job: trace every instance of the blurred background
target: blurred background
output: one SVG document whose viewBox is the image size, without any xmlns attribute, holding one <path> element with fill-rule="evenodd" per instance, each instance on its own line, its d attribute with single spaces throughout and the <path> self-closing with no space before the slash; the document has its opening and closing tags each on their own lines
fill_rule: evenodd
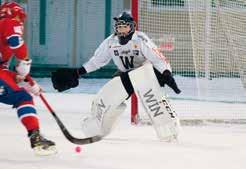
<svg viewBox="0 0 246 169">
<path fill-rule="evenodd" d="M 51 70 L 58 67 L 76 67 L 80 66 L 87 61 L 93 56 L 94 51 L 104 39 L 112 33 L 113 33 L 113 17 L 117 16 L 124 10 L 130 10 L 130 0 L 65 0 L 14 0 L 24 6 L 28 14 L 28 18 L 26 24 L 26 33 L 25 37 L 27 42 L 28 42 L 30 55 L 33 60 L 33 75 L 38 76 L 49 76 Z M 115 69 L 112 63 L 102 70 L 100 74 L 96 73 L 90 75 L 89 77 L 111 77 L 111 76 Z M 3 3 L 7 1 L 2 0 Z"/>
</svg>

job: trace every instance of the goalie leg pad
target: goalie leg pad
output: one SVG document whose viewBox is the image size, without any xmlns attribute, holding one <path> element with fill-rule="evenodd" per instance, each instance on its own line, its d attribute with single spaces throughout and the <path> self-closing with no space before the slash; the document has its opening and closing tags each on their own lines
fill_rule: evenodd
<svg viewBox="0 0 246 169">
<path fill-rule="evenodd" d="M 129 71 L 129 76 L 133 86 L 135 92 L 142 103 L 145 110 L 152 122 L 158 136 L 160 140 L 169 141 L 170 141 L 178 136 L 179 128 L 179 121 L 176 114 L 170 105 L 165 96 L 164 92 L 161 88 L 155 75 L 154 72 L 152 65 L 148 64 L 145 64 L 145 65 L 141 67 L 130 72 Z"/>
<path fill-rule="evenodd" d="M 102 121 L 102 125 L 101 129 L 102 129 L 103 136 L 107 136 L 106 135 L 110 134 L 110 133 L 116 125 L 116 123 L 118 120 L 121 114 L 125 111 L 126 107 L 127 107 L 125 103 L 121 103 L 118 107 L 113 110 L 111 110 L 104 114 L 104 117 Z"/>
<path fill-rule="evenodd" d="M 92 137 L 96 135 L 100 135 L 104 137 L 108 135 L 113 129 L 116 125 L 117 120 L 118 120 L 120 115 L 124 112 L 126 108 L 126 104 L 124 103 L 123 103 L 117 107 L 117 108 L 113 110 L 109 110 L 108 112 L 104 114 L 103 120 L 101 122 L 94 116 L 93 115 L 87 116 L 82 120 L 82 130 L 86 137 Z"/>
<path fill-rule="evenodd" d="M 91 112 L 89 116 L 85 117 L 82 121 L 82 129 L 87 138 L 88 137 L 89 137 L 97 135 L 105 136 L 109 134 L 117 118 L 124 111 L 126 107 L 123 103 L 128 96 L 128 94 L 125 89 L 121 81 L 120 77 L 115 77 L 103 86 L 92 103 Z M 114 92 L 113 94 L 111 93 Z"/>
</svg>

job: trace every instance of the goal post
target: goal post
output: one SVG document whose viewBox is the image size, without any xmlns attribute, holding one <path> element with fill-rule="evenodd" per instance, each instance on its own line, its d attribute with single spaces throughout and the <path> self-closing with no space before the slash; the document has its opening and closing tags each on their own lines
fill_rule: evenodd
<svg viewBox="0 0 246 169">
<path fill-rule="evenodd" d="M 131 97 L 131 124 L 137 124 L 138 122 L 138 100 L 136 94 L 134 93 Z M 131 3 L 131 12 L 135 22 L 136 22 L 136 30 L 138 30 L 138 17 L 139 19 L 138 12 L 138 0 L 132 0 Z"/>
<path fill-rule="evenodd" d="M 137 21 L 138 29 L 146 33 L 159 47 L 163 53 L 170 61 L 174 76 L 178 84 L 182 90 L 182 94 L 176 96 L 169 88 L 164 88 L 170 98 L 183 103 L 187 100 L 191 100 L 196 101 L 196 105 L 179 104 L 174 108 L 178 110 L 178 114 L 181 119 L 193 118 L 216 119 L 239 119 L 246 118 L 246 109 L 241 105 L 237 107 L 237 104 L 246 104 L 246 16 L 246 1 L 242 0 L 151 0 L 132 0 L 131 10 L 134 18 Z M 132 110 L 139 112 L 130 112 L 135 116 L 139 115 L 141 111 L 141 104 Z M 199 104 L 203 104 L 203 102 L 207 102 L 209 106 L 207 110 L 200 108 Z M 131 105 L 138 105 L 137 99 L 132 99 Z"/>
</svg>

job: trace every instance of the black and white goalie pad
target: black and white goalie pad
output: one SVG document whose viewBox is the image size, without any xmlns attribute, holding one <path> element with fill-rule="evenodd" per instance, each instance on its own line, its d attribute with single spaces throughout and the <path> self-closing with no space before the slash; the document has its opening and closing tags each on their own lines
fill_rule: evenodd
<svg viewBox="0 0 246 169">
<path fill-rule="evenodd" d="M 131 82 L 134 88 L 134 90 L 142 104 L 144 108 L 144 110 L 148 115 L 154 127 L 156 132 L 159 139 L 165 141 L 169 141 L 176 140 L 178 136 L 180 128 L 179 120 L 175 112 L 168 101 L 164 92 L 161 88 L 155 75 L 153 68 L 151 64 L 147 64 L 130 72 L 129 75 Z"/>
<path fill-rule="evenodd" d="M 120 79 L 120 77 L 115 77 L 104 85 L 97 94 L 92 103 L 91 108 L 91 112 L 82 119 L 82 123 L 81 125 L 83 132 L 87 138 L 92 136 L 99 135 L 103 137 L 107 136 L 112 130 L 118 118 L 124 111 L 126 107 L 127 106 L 123 103 L 128 96 L 128 94 L 124 88 L 124 87 Z M 114 92 L 114 94 L 111 93 Z"/>
</svg>

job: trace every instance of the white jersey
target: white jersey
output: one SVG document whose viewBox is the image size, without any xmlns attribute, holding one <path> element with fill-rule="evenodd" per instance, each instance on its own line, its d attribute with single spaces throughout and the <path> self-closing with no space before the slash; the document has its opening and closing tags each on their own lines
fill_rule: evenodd
<svg viewBox="0 0 246 169">
<path fill-rule="evenodd" d="M 118 37 L 114 35 L 110 36 L 102 42 L 95 52 L 93 57 L 89 61 L 83 65 L 88 73 L 96 70 L 105 65 L 109 63 L 112 58 L 117 67 L 120 71 L 125 72 L 139 67 L 143 65 L 144 63 L 149 62 L 161 73 L 167 69 L 171 71 L 170 65 L 165 57 L 158 49 L 156 45 L 147 37 L 147 35 L 139 31 L 135 31 L 131 39 L 128 43 L 124 45 L 120 45 L 119 42 Z"/>
</svg>

